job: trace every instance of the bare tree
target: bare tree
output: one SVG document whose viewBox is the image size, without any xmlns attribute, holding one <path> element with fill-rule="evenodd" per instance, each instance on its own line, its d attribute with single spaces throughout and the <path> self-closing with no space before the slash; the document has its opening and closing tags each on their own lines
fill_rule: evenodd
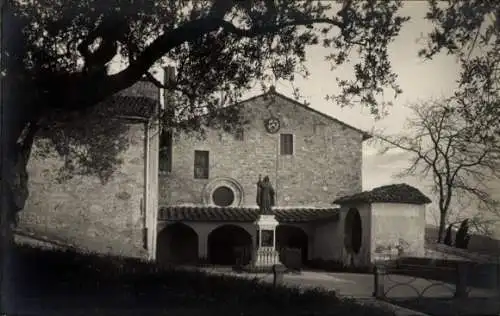
<svg viewBox="0 0 500 316">
<path fill-rule="evenodd" d="M 496 179 L 500 179 L 499 167 L 500 163 L 500 139 L 496 136 L 484 135 L 482 130 L 477 130 L 476 124 L 471 124 L 469 119 L 462 116 L 456 104 L 458 101 L 455 97 L 412 104 L 410 107 L 414 114 L 406 123 L 404 134 L 393 136 L 376 133 L 373 141 L 382 145 L 381 154 L 393 149 L 404 150 L 411 154 L 411 164 L 397 176 L 418 176 L 432 180 L 432 191 L 438 198 L 439 220 L 439 232 L 438 243 L 443 240 L 451 209 L 453 200 L 462 200 L 467 197 L 476 201 L 483 211 L 497 212 L 499 206 L 498 201 L 494 200 L 488 191 L 488 183 Z"/>
</svg>

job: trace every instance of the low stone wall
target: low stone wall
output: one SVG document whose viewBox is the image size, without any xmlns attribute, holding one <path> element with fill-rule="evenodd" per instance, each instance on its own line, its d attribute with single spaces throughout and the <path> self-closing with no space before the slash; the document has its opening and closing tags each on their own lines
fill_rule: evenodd
<svg viewBox="0 0 500 316">
<path fill-rule="evenodd" d="M 406 257 L 390 263 L 389 273 L 396 274 L 406 275 L 440 281 L 452 284 L 456 284 L 458 277 L 458 266 L 461 265 L 465 267 L 467 286 L 488 289 L 500 289 L 500 264 L 494 263 L 481 263 L 465 260 L 443 259 L 411 257 Z"/>
<path fill-rule="evenodd" d="M 465 259 L 476 262 L 491 263 L 500 263 L 500 256 L 491 255 L 483 253 L 474 252 L 469 250 L 452 247 L 442 244 L 435 244 L 426 246 L 426 251 L 428 252 L 441 253 L 444 257 L 449 258 Z"/>
</svg>

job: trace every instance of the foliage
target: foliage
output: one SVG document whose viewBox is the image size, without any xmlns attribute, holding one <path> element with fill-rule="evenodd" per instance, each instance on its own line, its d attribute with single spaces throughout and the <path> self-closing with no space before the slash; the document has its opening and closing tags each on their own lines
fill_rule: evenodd
<svg viewBox="0 0 500 316">
<path fill-rule="evenodd" d="M 468 232 L 469 228 L 469 221 L 470 220 L 467 219 L 463 220 L 456 234 L 455 245 L 455 247 L 462 249 L 467 249 L 470 240 L 470 236 Z"/>
<path fill-rule="evenodd" d="M 455 95 L 457 102 L 455 108 L 469 125 L 475 129 L 475 134 L 484 138 L 496 137 L 500 136 L 500 98 L 500 10 L 497 0 L 480 0 L 462 1 L 454 0 L 446 2 L 434 0 L 429 1 L 430 8 L 425 18 L 434 24 L 434 28 L 427 40 L 427 47 L 418 52 L 420 56 L 431 59 L 442 51 L 455 56 L 461 67 L 461 71 Z"/>
<path fill-rule="evenodd" d="M 500 143 L 498 137 L 484 137 L 482 130 L 477 130 L 475 123 L 463 117 L 456 106 L 461 101 L 454 97 L 448 99 L 427 101 L 410 105 L 414 115 L 408 119 L 404 133 L 392 136 L 379 133 L 372 140 L 382 145 L 382 153 L 395 149 L 407 151 L 412 156 L 410 166 L 402 171 L 398 176 L 416 175 L 432 180 L 432 188 L 438 199 L 438 206 L 440 215 L 439 226 L 439 243 L 443 240 L 451 203 L 453 198 L 468 196 L 478 202 L 482 210 L 498 213 L 498 201 L 493 199 L 488 189 L 490 181 L 500 179 L 499 167 L 500 163 Z"/>
<path fill-rule="evenodd" d="M 63 159 L 63 163 L 57 170 L 56 180 L 63 182 L 76 175 L 94 175 L 105 184 L 123 161 L 121 154 L 130 147 L 129 133 L 131 126 L 121 119 L 98 115 L 91 114 L 83 115 L 74 120 L 59 122 L 52 122 L 38 132 L 38 141 L 33 153 L 39 159 L 60 158 L 52 156 L 55 152 Z"/>
<path fill-rule="evenodd" d="M 334 292 L 317 289 L 303 289 L 280 286 L 275 288 L 270 284 L 253 279 L 237 278 L 229 276 L 211 275 L 201 272 L 174 269 L 161 267 L 153 263 L 130 258 L 110 257 L 90 253 L 84 254 L 71 251 L 43 250 L 26 246 L 18 246 L 15 253 L 19 264 L 19 276 L 16 288 L 25 295 L 38 292 L 37 296 L 44 299 L 44 308 L 65 306 L 75 308 L 82 308 L 90 305 L 93 309 L 106 308 L 143 308 L 174 311 L 180 308 L 193 308 L 193 302 L 196 302 L 196 311 L 203 310 L 203 314 L 223 313 L 230 314 L 244 314 L 271 313 L 279 315 L 294 315 L 310 312 L 314 315 L 330 314 L 348 315 L 393 315 L 386 310 L 362 305 L 352 300 L 337 297 Z"/>
<path fill-rule="evenodd" d="M 335 13 L 333 4 L 310 1 L 200 1 L 120 0 L 112 5 L 93 0 L 83 2 L 75 1 L 48 0 L 44 1 L 12 1 L 6 12 L 8 25 L 13 27 L 7 41 L 7 78 L 24 83 L 33 89 L 40 111 L 55 109 L 76 110 L 88 108 L 131 85 L 144 75 L 160 86 L 148 72 L 152 66 L 165 62 L 176 65 L 178 73 L 174 81 L 168 84 L 176 104 L 175 119 L 195 118 L 200 113 L 212 112 L 223 104 L 234 101 L 257 80 L 265 81 L 281 79 L 292 80 L 298 70 L 305 69 L 306 47 L 314 44 L 332 48 L 328 59 L 335 67 L 347 61 L 349 51 L 356 49 L 362 58 L 355 66 L 355 80 L 338 82 L 344 90 L 343 100 L 353 95 L 376 109 L 376 95 L 385 87 L 392 87 L 399 92 L 388 60 L 387 45 L 398 33 L 406 18 L 396 14 L 402 1 L 386 2 L 371 1 L 363 2 L 348 2 Z M 123 61 L 123 69 L 113 74 L 108 72 L 112 59 Z"/>
</svg>

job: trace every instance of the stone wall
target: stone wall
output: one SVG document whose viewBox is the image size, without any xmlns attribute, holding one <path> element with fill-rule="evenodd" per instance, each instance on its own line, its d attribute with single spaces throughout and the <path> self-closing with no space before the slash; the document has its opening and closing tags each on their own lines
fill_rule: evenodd
<svg viewBox="0 0 500 316">
<path fill-rule="evenodd" d="M 81 142 L 83 151 L 89 148 L 95 152 L 103 151 L 98 157 L 110 158 L 111 165 L 115 168 L 106 179 L 97 175 L 99 169 L 107 164 L 91 155 L 87 166 L 92 172 L 86 172 L 86 168 L 80 164 L 77 172 L 69 172 L 73 177 L 61 179 L 60 172 L 65 163 L 65 158 L 60 155 L 50 145 L 48 150 L 40 151 L 45 141 L 40 137 L 35 144 L 28 166 L 30 194 L 25 209 L 19 213 L 19 229 L 66 242 L 84 249 L 101 253 L 139 257 L 153 257 L 156 235 L 158 151 L 158 135 L 157 126 L 149 124 L 147 118 L 141 118 L 142 109 L 158 102 L 159 92 L 152 84 L 140 81 L 129 89 L 121 92 L 119 96 L 145 97 L 153 102 L 149 103 L 144 98 L 120 99 L 124 100 L 114 104 L 118 108 L 116 113 L 129 113 L 128 117 L 111 116 L 99 117 L 99 111 L 92 112 L 71 123 L 65 131 L 70 134 L 76 131 L 80 135 L 84 135 L 87 139 Z M 113 151 L 117 153 L 115 161 L 106 154 Z M 99 104 L 96 108 L 105 109 L 106 104 Z"/>
<path fill-rule="evenodd" d="M 122 121 L 129 127 L 128 136 L 131 145 L 121 155 L 123 162 L 106 183 L 102 183 L 98 176 L 77 175 L 70 179 L 60 182 L 57 174 L 65 161 L 54 152 L 48 157 L 39 158 L 35 156 L 29 161 L 28 170 L 30 176 L 29 185 L 30 194 L 25 209 L 19 213 L 19 227 L 24 230 L 32 231 L 53 236 L 92 251 L 117 254 L 131 254 L 136 257 L 145 255 L 143 243 L 144 179 L 144 147 L 145 126 L 143 122 Z"/>
<path fill-rule="evenodd" d="M 212 130 L 207 132 L 207 138 L 202 140 L 184 134 L 174 141 L 172 153 L 172 173 L 160 175 L 160 204 L 204 204 L 204 188 L 218 178 L 229 178 L 237 183 L 243 192 L 240 205 L 255 205 L 256 183 L 260 174 L 269 176 L 277 194 L 277 206 L 330 206 L 335 197 L 361 192 L 362 136 L 360 132 L 316 112 L 309 110 L 287 98 L 283 98 L 277 95 L 274 102 L 269 98 L 262 96 L 251 99 L 242 105 L 242 114 L 251 121 L 244 129 L 244 140 L 238 140 L 232 135 Z M 194 150 L 208 150 L 210 163 L 209 179 L 194 179 Z M 280 133 L 290 133 L 294 134 L 295 152 L 293 156 L 279 156 L 279 145 Z M 281 130 L 275 134 L 270 134 L 265 130 L 264 121 L 272 115 L 279 118 L 281 122 Z"/>
</svg>

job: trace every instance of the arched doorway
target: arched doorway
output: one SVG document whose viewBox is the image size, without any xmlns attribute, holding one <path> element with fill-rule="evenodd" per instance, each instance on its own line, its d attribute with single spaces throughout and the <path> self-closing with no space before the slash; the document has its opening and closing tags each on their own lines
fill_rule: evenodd
<svg viewBox="0 0 500 316">
<path fill-rule="evenodd" d="M 246 264 L 250 262 L 252 246 L 252 237 L 246 230 L 241 227 L 234 225 L 224 225 L 215 229 L 209 234 L 207 244 L 208 242 L 208 256 L 211 264 L 224 265 Z"/>
<path fill-rule="evenodd" d="M 362 226 L 361 217 L 358 210 L 354 208 L 350 208 L 348 212 L 345 219 L 344 228 L 344 245 L 348 253 L 353 254 L 359 254 L 362 244 Z"/>
<path fill-rule="evenodd" d="M 303 265 L 307 263 L 308 255 L 308 236 L 306 232 L 301 228 L 295 226 L 287 225 L 279 225 L 276 230 L 276 240 L 277 250 L 279 250 L 282 257 L 283 257 L 283 249 L 289 248 L 294 249 L 300 249 L 300 264 Z M 282 263 L 287 264 L 283 260 L 286 261 L 291 258 L 282 258 Z"/>
<path fill-rule="evenodd" d="M 157 245 L 157 260 L 159 263 L 174 264 L 193 264 L 197 262 L 198 258 L 198 235 L 192 228 L 185 224 L 181 223 L 175 223 L 167 226 L 158 234 Z"/>
</svg>

